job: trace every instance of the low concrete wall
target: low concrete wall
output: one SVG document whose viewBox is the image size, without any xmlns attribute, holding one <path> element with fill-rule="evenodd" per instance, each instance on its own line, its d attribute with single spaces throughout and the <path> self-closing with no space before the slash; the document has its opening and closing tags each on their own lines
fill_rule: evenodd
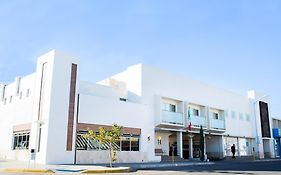
<svg viewBox="0 0 281 175">
<path fill-rule="evenodd" d="M 207 156 L 207 158 L 212 159 L 223 159 L 224 157 L 223 152 L 206 152 Z"/>
<path fill-rule="evenodd" d="M 109 152 L 107 151 L 101 150 L 103 151 L 93 151 L 77 150 L 77 155 L 76 160 L 77 164 L 91 164 L 104 163 L 108 163 L 109 161 Z M 115 163 L 132 163 L 143 162 L 147 162 L 147 158 L 146 153 L 141 152 L 127 151 L 117 151 L 117 161 L 116 159 Z"/>
<path fill-rule="evenodd" d="M 10 150 L 12 151 L 1 150 L 0 153 L 0 160 L 13 160 L 24 161 L 28 161 L 30 157 L 29 150 Z"/>
<path fill-rule="evenodd" d="M 273 158 L 271 152 L 264 152 L 264 157 L 267 158 Z"/>
</svg>

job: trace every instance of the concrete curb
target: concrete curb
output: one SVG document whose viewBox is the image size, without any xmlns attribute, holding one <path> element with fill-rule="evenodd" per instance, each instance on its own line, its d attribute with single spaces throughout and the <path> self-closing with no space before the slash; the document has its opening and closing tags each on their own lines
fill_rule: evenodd
<svg viewBox="0 0 281 175">
<path fill-rule="evenodd" d="M 2 170 L 2 172 L 15 173 L 55 173 L 54 171 L 47 169 L 29 169 L 13 168 L 9 168 L 11 169 L 6 169 Z"/>
<path fill-rule="evenodd" d="M 86 174 L 90 174 L 105 173 L 124 173 L 133 172 L 133 169 L 129 167 L 119 167 L 117 168 L 100 169 L 92 170 L 88 169 L 90 170 L 85 170 L 80 173 Z"/>
<path fill-rule="evenodd" d="M 265 159 L 253 160 L 255 162 L 266 162 L 277 161 L 281 161 L 280 157 L 279 159 L 275 158 L 277 159 Z"/>
</svg>

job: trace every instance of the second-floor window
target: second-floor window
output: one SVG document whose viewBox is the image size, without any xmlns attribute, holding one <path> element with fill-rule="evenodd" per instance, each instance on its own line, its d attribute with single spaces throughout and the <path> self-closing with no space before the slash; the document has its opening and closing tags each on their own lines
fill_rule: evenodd
<svg viewBox="0 0 281 175">
<path fill-rule="evenodd" d="M 173 112 L 176 112 L 176 105 L 167 103 L 162 103 L 162 110 Z"/>
<path fill-rule="evenodd" d="M 213 119 L 219 119 L 219 114 L 215 112 L 212 113 Z"/>
<path fill-rule="evenodd" d="M 191 109 L 191 114 L 194 116 L 199 116 L 199 110 L 197 109 Z"/>
</svg>

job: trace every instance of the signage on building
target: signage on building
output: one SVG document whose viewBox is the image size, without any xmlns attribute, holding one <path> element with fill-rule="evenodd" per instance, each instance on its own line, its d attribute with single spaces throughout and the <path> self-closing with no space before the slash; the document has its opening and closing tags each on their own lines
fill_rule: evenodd
<svg viewBox="0 0 281 175">
<path fill-rule="evenodd" d="M 261 125 L 262 133 L 262 137 L 266 137 L 269 138 L 271 137 L 270 130 L 269 118 L 268 105 L 267 103 L 260 101 L 259 103 L 260 113 Z"/>
</svg>

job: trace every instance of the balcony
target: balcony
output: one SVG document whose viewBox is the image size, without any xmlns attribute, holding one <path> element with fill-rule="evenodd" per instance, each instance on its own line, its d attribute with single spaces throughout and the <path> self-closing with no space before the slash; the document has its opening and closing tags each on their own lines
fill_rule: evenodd
<svg viewBox="0 0 281 175">
<path fill-rule="evenodd" d="M 190 122 L 191 122 L 192 127 L 200 127 L 202 124 L 202 127 L 206 128 L 206 118 L 203 116 L 197 116 L 191 115 L 190 118 L 191 119 L 187 121 Z"/>
<path fill-rule="evenodd" d="M 225 130 L 225 121 L 220 119 L 210 119 L 210 128 L 212 129 Z"/>
<path fill-rule="evenodd" d="M 177 125 L 184 126 L 184 118 L 183 113 L 172 112 L 168 111 L 162 110 L 162 124 Z"/>
</svg>

